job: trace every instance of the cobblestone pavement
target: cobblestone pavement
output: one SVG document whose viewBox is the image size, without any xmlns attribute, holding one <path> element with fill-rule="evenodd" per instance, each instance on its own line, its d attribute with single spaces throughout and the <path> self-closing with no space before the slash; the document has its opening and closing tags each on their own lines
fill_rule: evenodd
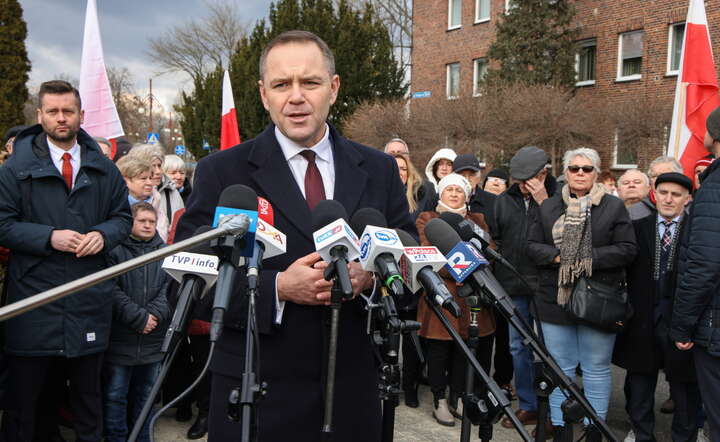
<svg viewBox="0 0 720 442">
<path fill-rule="evenodd" d="M 455 427 L 449 428 L 437 424 L 432 417 L 432 396 L 427 386 L 421 386 L 420 393 L 420 408 L 412 409 L 401 404 L 397 409 L 396 418 L 395 441 L 400 442 L 437 442 L 458 441 L 460 437 L 460 421 L 456 421 Z M 613 389 L 608 422 L 615 432 L 621 442 L 629 429 L 624 406 L 624 396 L 622 390 L 624 371 L 613 367 Z M 161 442 L 186 442 L 185 434 L 192 422 L 184 423 L 179 423 L 174 420 L 174 411 L 170 411 L 166 416 L 160 417 L 156 431 L 156 441 Z M 660 381 L 656 393 L 656 434 L 658 442 L 670 442 L 670 416 L 659 412 L 660 404 L 669 397 L 667 385 L 664 381 Z M 501 442 L 513 442 L 521 440 L 515 431 L 506 429 L 497 424 L 494 428 L 493 440 Z M 478 440 L 477 431 L 475 427 L 471 440 Z M 69 435 L 65 435 L 68 442 L 74 439 Z M 513 401 L 513 407 L 518 404 Z M 532 427 L 527 427 L 530 432 Z"/>
</svg>

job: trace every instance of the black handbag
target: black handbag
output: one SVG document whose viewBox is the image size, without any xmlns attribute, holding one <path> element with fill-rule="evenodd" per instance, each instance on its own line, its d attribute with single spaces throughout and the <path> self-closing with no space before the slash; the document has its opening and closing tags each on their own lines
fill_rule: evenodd
<svg viewBox="0 0 720 442">
<path fill-rule="evenodd" d="M 628 296 L 625 283 L 611 285 L 603 283 L 581 276 L 576 282 L 569 301 L 564 307 L 566 312 L 580 323 L 611 333 L 618 333 L 624 328 L 632 313 L 632 309 L 628 301 Z"/>
</svg>

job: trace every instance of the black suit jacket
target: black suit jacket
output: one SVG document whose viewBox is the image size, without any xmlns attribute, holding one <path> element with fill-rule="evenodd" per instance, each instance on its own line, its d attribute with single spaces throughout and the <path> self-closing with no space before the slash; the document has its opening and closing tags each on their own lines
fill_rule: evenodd
<svg viewBox="0 0 720 442">
<path fill-rule="evenodd" d="M 246 184 L 270 202 L 274 210 L 274 226 L 287 235 L 287 253 L 264 261 L 257 307 L 257 319 L 260 332 L 261 379 L 269 383 L 268 396 L 261 401 L 259 412 L 260 440 L 317 441 L 322 426 L 326 344 L 329 322 L 329 308 L 286 303 L 281 324 L 275 326 L 275 280 L 277 273 L 286 269 L 293 261 L 314 251 L 312 216 L 299 187 L 294 179 L 274 133 L 274 124 L 256 138 L 201 160 L 196 169 L 193 190 L 177 231 L 179 240 L 190 237 L 197 227 L 210 224 L 222 189 L 234 184 Z M 365 331 L 365 316 L 360 299 L 344 303 L 341 312 L 334 415 L 335 440 L 352 441 L 370 441 L 379 439 L 380 417 L 376 366 L 370 340 Z M 384 213 L 390 227 L 415 232 L 395 160 L 387 154 L 342 138 L 331 126 L 335 172 L 334 200 L 342 203 L 350 217 L 359 208 L 372 207 Z M 245 308 L 245 277 L 238 277 L 230 308 L 226 316 L 226 325 L 212 365 L 213 372 L 239 378 L 243 368 Z"/>
</svg>

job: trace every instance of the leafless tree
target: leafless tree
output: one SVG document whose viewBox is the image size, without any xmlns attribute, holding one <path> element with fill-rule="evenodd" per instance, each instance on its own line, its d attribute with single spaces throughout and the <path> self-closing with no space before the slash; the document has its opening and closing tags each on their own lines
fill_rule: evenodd
<svg viewBox="0 0 720 442">
<path fill-rule="evenodd" d="M 227 67 L 229 59 L 235 49 L 238 42 L 246 33 L 247 27 L 241 18 L 239 2 L 228 0 L 206 0 L 207 15 L 174 25 L 158 37 L 150 39 L 149 44 L 148 55 L 155 60 L 161 69 L 161 73 L 172 72 L 183 72 L 187 74 L 194 80 L 200 77 L 217 66 Z"/>
</svg>

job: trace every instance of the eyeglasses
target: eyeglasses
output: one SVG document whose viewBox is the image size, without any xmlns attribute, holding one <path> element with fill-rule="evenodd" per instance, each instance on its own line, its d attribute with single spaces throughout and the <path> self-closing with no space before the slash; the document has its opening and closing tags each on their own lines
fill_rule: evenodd
<svg viewBox="0 0 720 442">
<path fill-rule="evenodd" d="M 568 166 L 568 171 L 572 173 L 577 173 L 581 170 L 581 168 L 584 173 L 591 173 L 595 170 L 594 166 L 584 166 L 570 165 L 572 166 Z"/>
</svg>

